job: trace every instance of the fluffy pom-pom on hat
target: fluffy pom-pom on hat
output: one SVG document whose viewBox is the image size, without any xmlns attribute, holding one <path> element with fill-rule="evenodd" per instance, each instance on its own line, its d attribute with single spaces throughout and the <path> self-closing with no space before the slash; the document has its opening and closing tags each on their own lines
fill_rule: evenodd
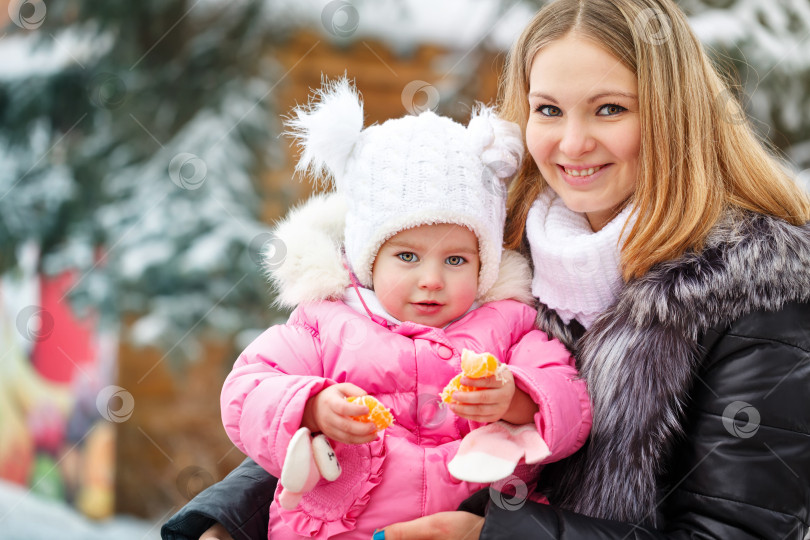
<svg viewBox="0 0 810 540">
<path fill-rule="evenodd" d="M 502 119 L 497 116 L 492 108 L 478 105 L 474 111 L 467 129 L 471 143 L 480 153 L 481 160 L 493 173 L 496 177 L 504 181 L 504 186 L 516 174 L 520 166 L 523 152 L 523 139 L 521 131 L 517 124 Z"/>
<path fill-rule="evenodd" d="M 325 81 L 308 105 L 295 108 L 286 123 L 289 129 L 288 133 L 296 139 L 302 152 L 295 171 L 303 173 L 309 172 L 314 178 L 325 183 L 331 178 L 337 185 L 342 177 L 348 160 L 356 143 L 360 137 L 363 126 L 363 106 L 359 95 L 346 78 L 341 78 L 330 83 Z"/>
</svg>

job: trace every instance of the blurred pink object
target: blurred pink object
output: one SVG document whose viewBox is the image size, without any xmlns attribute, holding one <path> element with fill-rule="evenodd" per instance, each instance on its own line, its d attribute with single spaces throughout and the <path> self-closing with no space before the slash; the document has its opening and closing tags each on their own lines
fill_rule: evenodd
<svg viewBox="0 0 810 540">
<path fill-rule="evenodd" d="M 76 371 L 86 366 L 92 366 L 95 362 L 97 355 L 95 340 L 96 316 L 80 318 L 74 313 L 66 296 L 76 281 L 78 274 L 74 271 L 67 271 L 55 276 L 40 275 L 40 319 L 38 328 L 32 328 L 30 337 L 35 340 L 31 355 L 31 360 L 37 371 L 45 378 L 53 382 L 69 383 L 73 380 Z"/>
<path fill-rule="evenodd" d="M 35 447 L 40 450 L 48 452 L 53 456 L 57 454 L 65 439 L 66 423 L 65 418 L 63 414 L 55 403 L 45 400 L 35 403 L 32 409 L 28 414 L 28 425 L 34 440 Z"/>
</svg>

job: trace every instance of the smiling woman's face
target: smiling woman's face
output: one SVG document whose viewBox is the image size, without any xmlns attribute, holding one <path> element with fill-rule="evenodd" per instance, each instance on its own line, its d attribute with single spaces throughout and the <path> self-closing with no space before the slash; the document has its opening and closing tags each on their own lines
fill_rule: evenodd
<svg viewBox="0 0 810 540">
<path fill-rule="evenodd" d="M 634 191 L 638 179 L 640 139 L 640 128 L 637 79 L 634 73 L 608 52 L 586 39 L 571 34 L 551 43 L 538 52 L 531 66 L 529 96 L 530 115 L 526 127 L 527 146 L 541 173 L 552 189 L 558 194 L 569 209 L 586 214 L 593 230 L 598 231 L 613 218 Z"/>
</svg>

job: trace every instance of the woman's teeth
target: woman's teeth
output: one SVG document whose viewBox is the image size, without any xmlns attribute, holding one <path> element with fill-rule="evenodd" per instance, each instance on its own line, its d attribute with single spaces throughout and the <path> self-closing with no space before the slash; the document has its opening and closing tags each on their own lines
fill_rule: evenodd
<svg viewBox="0 0 810 540">
<path fill-rule="evenodd" d="M 568 175 L 576 177 L 589 176 L 594 174 L 602 168 L 602 166 L 599 166 L 586 169 L 575 170 L 564 168 L 564 170 Z"/>
</svg>

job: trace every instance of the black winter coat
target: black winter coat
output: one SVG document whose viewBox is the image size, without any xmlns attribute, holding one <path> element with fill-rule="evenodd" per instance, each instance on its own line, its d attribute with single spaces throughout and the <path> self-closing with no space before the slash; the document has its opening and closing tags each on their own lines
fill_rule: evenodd
<svg viewBox="0 0 810 540">
<path fill-rule="evenodd" d="M 593 400 L 594 424 L 588 444 L 573 456 L 545 467 L 540 482 L 553 505 L 503 504 L 504 498 L 483 491 L 466 502 L 463 509 L 487 514 L 482 538 L 557 538 L 571 540 L 590 538 L 786 538 L 803 539 L 810 519 L 810 227 L 795 227 L 767 216 L 736 213 L 715 226 L 703 250 L 660 265 L 623 288 L 616 303 L 583 334 L 566 325 L 551 310 L 539 309 L 538 326 L 573 349 Z M 267 499 L 262 510 L 250 505 L 238 508 L 238 489 L 256 493 L 257 485 L 247 487 L 229 488 L 224 480 L 190 503 L 164 527 L 164 538 L 186 538 L 166 534 L 196 515 L 206 514 L 222 522 L 236 538 L 263 537 L 240 534 L 239 526 L 266 532 L 267 510 L 274 486 L 261 487 Z M 197 537 L 207 526 L 188 533 L 189 538 Z"/>
<path fill-rule="evenodd" d="M 600 519 L 546 505 L 528 502 L 515 512 L 498 496 L 491 497 L 485 489 L 464 503 L 462 509 L 487 516 L 480 540 L 524 538 L 577 540 L 592 539 L 707 539 L 740 540 L 757 538 L 802 540 L 807 532 L 810 502 L 810 303 L 789 303 L 777 312 L 756 312 L 742 317 L 729 326 L 708 331 L 700 342 L 705 351 L 686 412 L 684 435 L 674 447 L 661 478 L 657 501 L 660 529 L 613 520 Z"/>
</svg>

